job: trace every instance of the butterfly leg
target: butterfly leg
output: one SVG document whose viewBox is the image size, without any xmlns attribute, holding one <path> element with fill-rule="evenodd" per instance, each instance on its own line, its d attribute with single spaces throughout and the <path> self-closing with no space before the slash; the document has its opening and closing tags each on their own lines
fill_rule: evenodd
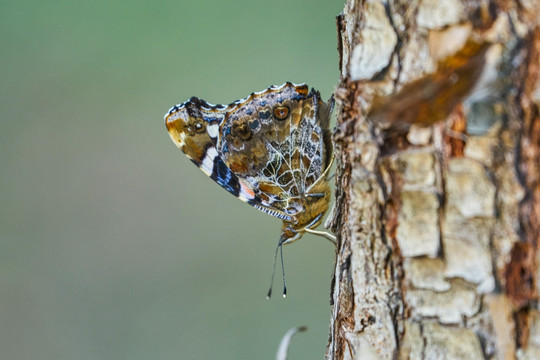
<svg viewBox="0 0 540 360">
<path fill-rule="evenodd" d="M 324 213 L 321 213 L 309 224 L 303 229 L 305 231 L 312 234 L 324 237 L 334 244 L 336 246 L 337 246 L 336 237 L 328 232 L 313 230 L 312 227 L 316 227 L 318 224 L 323 214 Z"/>
<path fill-rule="evenodd" d="M 309 233 L 320 236 L 324 237 L 334 244 L 336 247 L 337 245 L 337 241 L 336 237 L 328 232 L 323 231 L 319 231 L 308 228 L 305 228 L 304 230 Z"/>
<path fill-rule="evenodd" d="M 313 193 L 311 194 L 307 194 L 304 196 L 309 197 L 322 198 L 326 196 L 326 194 L 322 193 Z"/>
<path fill-rule="evenodd" d="M 335 157 L 332 153 L 332 157 L 330 162 L 327 167 L 324 171 L 322 175 L 320 176 L 322 177 L 326 177 L 329 171 L 333 164 Z"/>
<path fill-rule="evenodd" d="M 466 142 L 468 139 L 468 135 L 464 133 L 457 131 L 454 130 L 448 127 L 444 130 L 448 136 L 461 141 Z"/>
</svg>

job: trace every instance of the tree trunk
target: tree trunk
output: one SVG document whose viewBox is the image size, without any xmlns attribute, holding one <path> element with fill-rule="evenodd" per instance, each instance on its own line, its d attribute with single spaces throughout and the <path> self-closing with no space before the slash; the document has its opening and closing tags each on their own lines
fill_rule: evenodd
<svg viewBox="0 0 540 360">
<path fill-rule="evenodd" d="M 540 222 L 540 0 L 523 0 L 519 2 L 459 0 L 381 1 L 349 0 L 337 21 L 342 79 L 335 96 L 340 108 L 335 136 L 337 168 L 336 205 L 328 225 L 338 234 L 338 248 L 332 293 L 332 315 L 326 359 L 540 359 L 540 313 L 537 302 Z"/>
</svg>

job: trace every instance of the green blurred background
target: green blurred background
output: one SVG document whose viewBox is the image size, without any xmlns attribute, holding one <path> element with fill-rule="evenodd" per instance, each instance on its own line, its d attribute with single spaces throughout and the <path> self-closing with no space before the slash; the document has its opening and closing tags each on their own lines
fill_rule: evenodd
<svg viewBox="0 0 540 360">
<path fill-rule="evenodd" d="M 170 142 L 162 116 L 173 105 L 195 95 L 213 103 L 227 103 L 284 81 L 305 82 L 329 97 L 339 77 L 334 16 L 342 10 L 344 0 L 198 1 L 42 1 L 2 0 L 0 7 L 0 74 L 0 359 L 18 360 L 55 359 L 273 359 L 281 336 L 292 326 L 308 325 L 310 331 L 295 336 L 289 359 L 322 359 L 328 335 L 329 291 L 335 250 L 328 241 L 309 235 L 285 249 L 289 298 L 282 300 L 280 276 L 276 277 L 274 299 L 265 300 L 274 251 L 281 225 L 279 221 L 240 202 L 206 177 Z"/>
</svg>

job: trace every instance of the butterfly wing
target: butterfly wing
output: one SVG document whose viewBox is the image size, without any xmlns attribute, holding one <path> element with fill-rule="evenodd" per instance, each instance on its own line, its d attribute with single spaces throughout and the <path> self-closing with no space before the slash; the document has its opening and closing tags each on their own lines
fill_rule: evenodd
<svg viewBox="0 0 540 360">
<path fill-rule="evenodd" d="M 305 210 L 305 199 L 312 187 L 319 179 L 330 162 L 331 154 L 331 142 L 328 128 L 333 101 L 326 104 L 320 100 L 320 94 L 312 89 L 310 93 L 307 85 L 296 85 L 289 82 L 277 87 L 272 87 L 260 93 L 255 93 L 229 110 L 220 128 L 220 134 L 217 145 L 218 151 L 226 165 L 241 179 L 269 206 L 256 207 L 268 213 L 277 210 L 292 217 Z"/>
</svg>

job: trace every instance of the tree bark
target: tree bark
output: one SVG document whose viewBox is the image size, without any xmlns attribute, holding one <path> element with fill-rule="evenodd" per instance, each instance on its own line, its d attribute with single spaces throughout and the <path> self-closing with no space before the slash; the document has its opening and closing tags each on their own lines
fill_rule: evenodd
<svg viewBox="0 0 540 360">
<path fill-rule="evenodd" d="M 540 0 L 523 0 L 519 2 L 459 0 L 381 1 L 349 0 L 337 21 L 342 78 L 335 95 L 339 108 L 337 129 L 335 135 L 337 171 L 336 206 L 328 224 L 338 236 L 337 258 L 331 297 L 333 310 L 326 359 L 540 359 L 540 313 L 538 305 L 540 206 Z"/>
</svg>

